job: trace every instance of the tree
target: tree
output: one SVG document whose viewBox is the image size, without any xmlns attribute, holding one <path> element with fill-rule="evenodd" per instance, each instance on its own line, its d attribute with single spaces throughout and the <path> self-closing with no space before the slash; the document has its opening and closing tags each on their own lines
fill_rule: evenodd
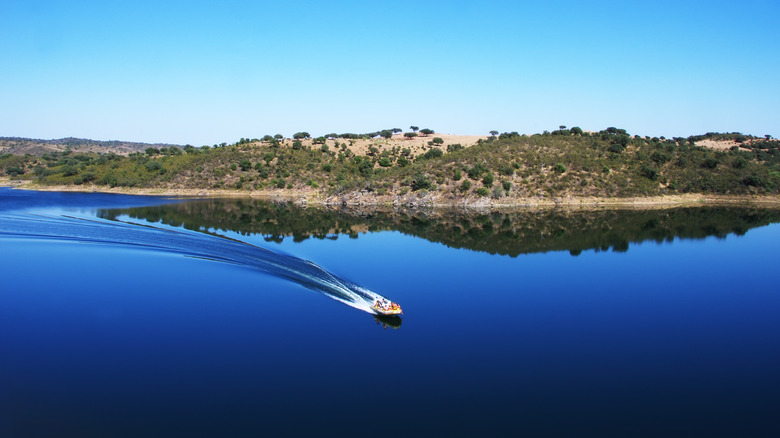
<svg viewBox="0 0 780 438">
<path fill-rule="evenodd" d="M 393 134 L 400 133 L 403 131 L 399 128 L 393 128 L 392 131 Z"/>
<path fill-rule="evenodd" d="M 421 129 L 419 132 L 423 134 L 425 136 L 427 136 L 434 133 L 435 132 L 431 129 L 425 128 L 426 129 Z"/>
<path fill-rule="evenodd" d="M 432 141 L 432 143 L 436 145 L 440 145 L 444 143 L 444 141 L 442 138 L 438 137 L 434 137 Z"/>
<path fill-rule="evenodd" d="M 482 181 L 485 187 L 491 187 L 494 181 L 494 175 L 490 172 L 489 172 L 483 177 Z"/>
<path fill-rule="evenodd" d="M 580 136 L 583 134 L 583 130 L 580 128 L 575 126 L 570 129 L 570 132 L 574 135 L 576 135 Z"/>
<path fill-rule="evenodd" d="M 559 129 L 562 130 L 566 129 L 566 126 L 564 125 L 559 125 Z"/>
<path fill-rule="evenodd" d="M 410 126 L 410 128 L 413 132 L 417 132 L 419 129 L 419 127 L 417 126 Z"/>
<path fill-rule="evenodd" d="M 293 138 L 297 140 L 310 138 L 310 134 L 307 132 L 298 132 L 293 135 Z"/>
<path fill-rule="evenodd" d="M 392 137 L 393 133 L 393 131 L 391 130 L 383 130 L 379 132 L 382 138 L 389 139 Z"/>
<path fill-rule="evenodd" d="M 274 138 L 278 140 L 280 140 L 284 139 L 284 136 L 281 134 L 278 134 L 274 135 Z"/>
<path fill-rule="evenodd" d="M 491 130 L 493 131 L 490 131 L 490 135 L 495 137 L 496 136 L 500 133 L 499 132 L 495 130 Z"/>
<path fill-rule="evenodd" d="M 404 133 L 404 135 L 407 139 L 411 139 L 418 136 L 417 135 L 416 132 L 406 132 L 408 133 Z"/>
</svg>

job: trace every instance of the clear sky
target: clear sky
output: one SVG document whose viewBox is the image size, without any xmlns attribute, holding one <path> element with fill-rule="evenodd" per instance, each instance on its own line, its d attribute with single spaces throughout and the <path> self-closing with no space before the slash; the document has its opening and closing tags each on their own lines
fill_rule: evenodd
<svg viewBox="0 0 780 438">
<path fill-rule="evenodd" d="M 765 1 L 465 1 L 142 1 L 0 1 L 0 135 L 40 138 L 74 137 L 201 145 L 303 130 L 315 135 L 419 126 L 454 134 L 486 134 L 491 130 L 536 133 L 563 125 L 598 131 L 612 125 L 640 135 L 685 136 L 713 131 L 779 136 L 780 104 L 780 1 Z"/>
</svg>

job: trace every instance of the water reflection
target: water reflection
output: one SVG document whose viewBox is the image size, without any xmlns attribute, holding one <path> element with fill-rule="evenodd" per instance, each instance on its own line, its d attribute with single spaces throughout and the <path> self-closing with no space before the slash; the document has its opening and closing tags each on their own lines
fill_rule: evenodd
<svg viewBox="0 0 780 438">
<path fill-rule="evenodd" d="M 523 209 L 507 211 L 480 212 L 458 209 L 425 210 L 301 208 L 292 204 L 245 199 L 214 199 L 159 206 L 103 210 L 99 214 L 102 218 L 115 219 L 122 216 L 209 233 L 218 233 L 222 230 L 236 232 L 243 235 L 252 234 L 262 235 L 266 241 L 280 242 L 289 237 L 298 242 L 311 238 L 322 239 L 357 238 L 360 233 L 384 230 L 398 231 L 452 247 L 512 256 L 553 251 L 569 251 L 574 257 L 587 250 L 626 252 L 631 244 L 646 241 L 664 242 L 676 239 L 700 239 L 711 236 L 722 238 L 730 234 L 742 235 L 752 228 L 780 222 L 780 209 L 728 207 L 699 207 L 633 210 Z"/>
<path fill-rule="evenodd" d="M 385 329 L 390 328 L 395 329 L 399 329 L 402 323 L 402 318 L 396 315 L 374 315 L 374 318 L 377 324 L 382 325 Z"/>
</svg>

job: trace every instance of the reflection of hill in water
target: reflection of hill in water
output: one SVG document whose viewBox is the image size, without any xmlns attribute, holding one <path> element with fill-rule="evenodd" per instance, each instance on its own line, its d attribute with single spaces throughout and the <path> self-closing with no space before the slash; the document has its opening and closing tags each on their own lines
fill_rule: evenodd
<svg viewBox="0 0 780 438">
<path fill-rule="evenodd" d="M 588 211 L 569 209 L 540 210 L 532 209 L 484 213 L 464 210 L 371 210 L 302 208 L 290 204 L 248 199 L 215 199 L 180 203 L 163 206 L 105 210 L 100 213 L 101 217 L 113 219 L 120 215 L 201 231 L 229 230 L 243 234 L 261 234 L 269 241 L 280 241 L 289 236 L 298 242 L 312 237 L 335 239 L 344 234 L 355 239 L 360 232 L 386 230 L 397 231 L 454 247 L 514 256 L 521 254 L 564 250 L 576 255 L 585 249 L 626 251 L 630 244 L 648 240 L 662 242 L 676 238 L 695 239 L 711 236 L 724 237 L 731 233 L 740 235 L 753 228 L 780 221 L 780 210 L 755 208 L 702 207 L 649 210 L 610 210 Z"/>
</svg>

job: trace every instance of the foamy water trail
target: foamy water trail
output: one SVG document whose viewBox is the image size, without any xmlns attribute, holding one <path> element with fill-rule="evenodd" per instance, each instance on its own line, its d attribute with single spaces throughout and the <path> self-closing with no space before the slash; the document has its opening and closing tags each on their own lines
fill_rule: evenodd
<svg viewBox="0 0 780 438">
<path fill-rule="evenodd" d="M 373 314 L 371 307 L 375 301 L 384 297 L 329 272 L 312 262 L 288 255 L 278 253 L 243 242 L 185 230 L 175 230 L 159 228 L 150 225 L 106 220 L 92 217 L 71 216 L 24 211 L 0 213 L 0 235 L 39 239 L 49 239 L 89 243 L 119 245 L 178 254 L 238 265 L 287 279 L 357 309 Z"/>
</svg>

